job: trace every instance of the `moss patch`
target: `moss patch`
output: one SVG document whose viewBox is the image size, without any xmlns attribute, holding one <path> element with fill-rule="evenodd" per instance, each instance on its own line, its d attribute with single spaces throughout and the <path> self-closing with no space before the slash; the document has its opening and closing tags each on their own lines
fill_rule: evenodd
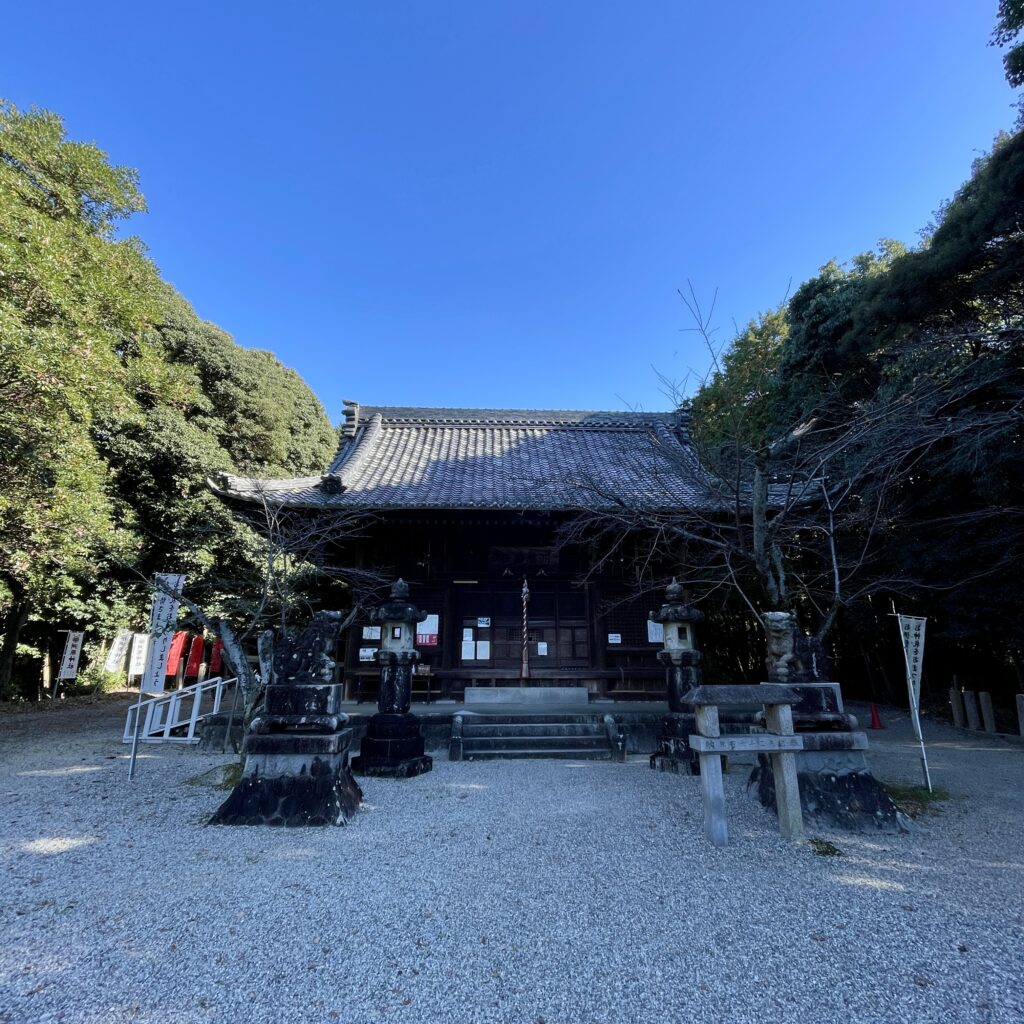
<svg viewBox="0 0 1024 1024">
<path fill-rule="evenodd" d="M 827 840 L 819 838 L 810 838 L 808 841 L 812 847 L 816 855 L 830 857 L 841 857 L 846 855 L 839 847 Z"/>
<path fill-rule="evenodd" d="M 914 819 L 930 813 L 935 813 L 939 809 L 936 805 L 951 799 L 950 793 L 942 787 L 934 787 L 931 792 L 925 786 L 891 783 L 882 783 L 883 787 L 889 794 L 900 809 Z"/>
<path fill-rule="evenodd" d="M 186 780 L 186 784 L 201 786 L 225 790 L 230 790 L 236 785 L 242 776 L 243 766 L 242 762 L 232 762 L 225 765 L 221 765 Z"/>
</svg>

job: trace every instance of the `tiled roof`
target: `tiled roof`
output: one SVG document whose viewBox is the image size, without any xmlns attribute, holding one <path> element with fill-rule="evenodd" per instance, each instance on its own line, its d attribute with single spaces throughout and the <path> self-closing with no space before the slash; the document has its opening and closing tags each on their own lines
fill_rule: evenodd
<svg viewBox="0 0 1024 1024">
<path fill-rule="evenodd" d="M 337 455 L 323 476 L 263 481 L 224 473 L 210 483 L 219 494 L 241 500 L 259 500 L 261 495 L 290 506 L 389 509 L 477 509 L 556 510 L 620 506 L 658 508 L 718 504 L 712 497 L 713 479 L 702 470 L 690 442 L 685 414 L 369 407 L 349 403 Z"/>
</svg>

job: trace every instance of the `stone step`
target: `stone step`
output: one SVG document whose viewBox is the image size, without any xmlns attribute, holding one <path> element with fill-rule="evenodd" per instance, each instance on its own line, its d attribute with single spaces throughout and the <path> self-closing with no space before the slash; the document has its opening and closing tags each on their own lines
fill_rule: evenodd
<svg viewBox="0 0 1024 1024">
<path fill-rule="evenodd" d="M 476 750 L 466 750 L 463 755 L 465 759 L 523 759 L 527 758 L 540 759 L 610 760 L 610 751 L 606 745 L 604 749 L 591 748 L 587 749 L 563 748 L 540 749 L 523 747 L 510 749 Z"/>
<path fill-rule="evenodd" d="M 504 735 L 517 736 L 605 736 L 606 732 L 603 723 L 567 723 L 566 722 L 518 722 L 502 723 L 464 722 L 463 734 L 466 738 L 475 737 L 487 737 Z"/>
<path fill-rule="evenodd" d="M 607 736 L 513 736 L 503 735 L 490 737 L 463 737 L 464 752 L 468 754 L 486 750 L 544 749 L 597 750 L 610 751 Z"/>
</svg>

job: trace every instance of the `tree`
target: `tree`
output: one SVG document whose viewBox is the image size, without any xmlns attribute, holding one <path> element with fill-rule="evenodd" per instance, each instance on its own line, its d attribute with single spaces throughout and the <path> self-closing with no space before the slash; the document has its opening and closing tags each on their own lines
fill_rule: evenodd
<svg viewBox="0 0 1024 1024">
<path fill-rule="evenodd" d="M 998 19 L 991 41 L 992 45 L 1009 48 L 1003 57 L 1004 70 L 1008 84 L 1014 88 L 1024 85 L 1024 44 L 1015 42 L 1024 26 L 1024 0 L 1000 0 L 998 8 Z"/>
<path fill-rule="evenodd" d="M 259 536 L 207 491 L 204 478 L 215 468 L 264 476 L 316 472 L 330 459 L 337 437 L 320 403 L 301 379 L 267 352 L 244 350 L 220 329 L 199 319 L 182 297 L 161 281 L 139 240 L 117 233 L 124 220 L 146 209 L 133 170 L 112 166 L 98 147 L 68 140 L 59 116 L 0 105 L 0 630 L 0 695 L 9 694 L 21 639 L 43 647 L 57 624 L 97 631 L 144 623 L 147 595 L 137 576 L 181 568 L 195 587 L 223 575 L 243 587 L 260 588 Z M 20 692 L 35 691 L 34 680 L 25 677 Z"/>
<path fill-rule="evenodd" d="M 222 640 L 226 660 L 240 684 L 248 722 L 269 680 L 257 676 L 247 656 L 247 649 L 261 632 L 272 629 L 282 639 L 299 620 L 305 621 L 325 602 L 348 611 L 338 630 L 344 630 L 358 617 L 368 598 L 378 592 L 386 580 L 372 569 L 337 565 L 337 548 L 362 534 L 372 518 L 364 512 L 349 510 L 311 510 L 289 508 L 253 479 L 253 502 L 235 508 L 235 516 L 250 526 L 256 539 L 250 554 L 257 567 L 255 585 L 250 567 L 240 577 L 224 566 L 179 590 L 165 587 L 156 576 L 150 579 L 136 569 L 137 577 L 154 589 L 161 589 L 180 601 L 194 621 Z"/>
<path fill-rule="evenodd" d="M 98 409 L 124 406 L 131 401 L 124 387 L 124 364 L 136 349 L 138 336 L 153 312 L 155 274 L 136 239 L 115 237 L 117 223 L 145 207 L 132 171 L 110 165 L 96 147 L 66 141 L 60 119 L 43 111 L 21 112 L 8 103 L 0 105 L 0 451 L 0 606 L 6 610 L 6 627 L 0 661 L 0 693 L 7 688 L 19 637 L 32 609 L 44 605 L 56 607 L 76 596 L 75 575 L 87 570 L 95 541 L 117 535 L 105 486 L 107 469 L 92 445 L 90 431 Z"/>
</svg>

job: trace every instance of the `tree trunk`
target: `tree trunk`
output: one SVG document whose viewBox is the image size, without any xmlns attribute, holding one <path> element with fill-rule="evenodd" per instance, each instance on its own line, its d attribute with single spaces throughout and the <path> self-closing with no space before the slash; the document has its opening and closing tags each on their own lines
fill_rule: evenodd
<svg viewBox="0 0 1024 1024">
<path fill-rule="evenodd" d="M 245 709 L 244 721 L 247 725 L 262 689 L 248 661 L 243 648 L 230 624 L 221 618 L 211 622 L 212 629 L 221 639 L 223 646 L 223 657 L 237 677 L 243 697 Z"/>
<path fill-rule="evenodd" d="M 30 608 L 28 602 L 23 599 L 15 602 L 8 615 L 2 646 L 0 646 L 0 698 L 6 698 L 12 695 L 12 688 L 13 670 L 20 634 L 28 619 Z"/>
</svg>

